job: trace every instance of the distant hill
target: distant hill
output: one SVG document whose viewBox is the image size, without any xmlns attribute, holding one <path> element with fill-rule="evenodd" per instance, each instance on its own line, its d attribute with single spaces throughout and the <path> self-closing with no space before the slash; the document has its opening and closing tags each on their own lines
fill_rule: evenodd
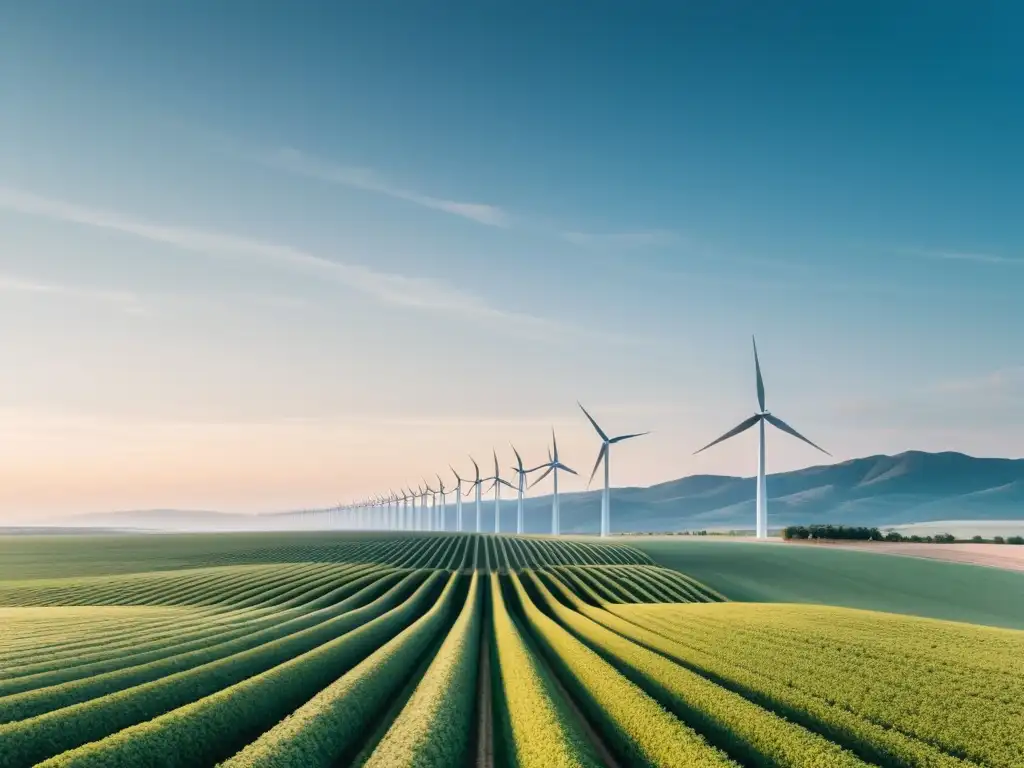
<svg viewBox="0 0 1024 768">
<path fill-rule="evenodd" d="M 892 456 L 878 455 L 768 476 L 769 526 L 776 528 L 791 524 L 830 523 L 884 526 L 944 520 L 1024 520 L 1024 459 L 977 458 L 954 452 L 934 453 L 911 451 Z M 648 487 L 615 488 L 612 492 L 612 532 L 672 531 L 706 529 L 754 529 L 755 478 L 697 474 Z M 84 514 L 62 518 L 59 524 L 67 526 L 92 526 L 123 529 L 216 531 L 233 530 L 265 530 L 282 527 L 283 519 L 272 515 L 244 515 L 205 511 L 146 510 L 140 511 Z M 591 533 L 599 530 L 599 491 L 560 494 L 563 532 Z M 526 499 L 525 516 L 528 532 L 550 531 L 550 496 Z M 514 530 L 516 503 L 507 490 L 502 501 L 502 531 Z M 484 531 L 494 531 L 493 497 L 482 504 L 482 526 Z M 463 500 L 467 529 L 474 524 L 475 508 L 471 499 Z M 454 520 L 454 499 L 449 495 L 449 519 Z"/>
<path fill-rule="evenodd" d="M 190 531 L 203 532 L 265 530 L 270 526 L 262 516 L 243 514 L 234 514 L 212 511 L 192 510 L 156 509 L 89 513 L 64 516 L 48 522 L 54 528 L 83 527 L 113 529 L 125 532 L 134 531 Z"/>
<path fill-rule="evenodd" d="M 769 524 L 774 528 L 792 524 L 831 523 L 884 526 L 939 520 L 1024 520 L 1024 460 L 977 458 L 954 452 L 934 453 L 911 451 L 892 456 L 878 455 L 768 476 Z M 755 511 L 755 479 L 727 476 L 696 475 L 644 488 L 624 488 L 612 490 L 612 531 L 657 531 L 735 528 L 753 528 Z M 596 530 L 599 513 L 599 495 L 594 492 L 561 495 L 563 528 L 580 532 Z M 550 498 L 529 501 L 528 508 L 539 513 L 550 507 Z"/>
</svg>

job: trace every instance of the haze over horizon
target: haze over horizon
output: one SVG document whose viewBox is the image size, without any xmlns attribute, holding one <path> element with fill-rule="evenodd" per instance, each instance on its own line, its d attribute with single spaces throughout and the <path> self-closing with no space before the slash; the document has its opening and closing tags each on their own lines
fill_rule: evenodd
<svg viewBox="0 0 1024 768">
<path fill-rule="evenodd" d="M 563 488 L 582 491 L 600 445 L 575 403 L 580 400 L 609 433 L 653 431 L 612 451 L 612 485 L 647 485 L 692 474 L 753 475 L 756 430 L 693 457 L 692 453 L 756 409 L 750 335 L 757 334 L 769 409 L 840 460 L 912 449 L 1019 458 L 1024 414 L 1024 260 L 1019 207 L 1024 191 L 1024 65 L 1016 49 L 1024 9 L 993 3 L 788 3 L 783 11 L 750 1 L 672 9 L 665 3 L 407 7 L 398 15 L 379 5 L 235 8 L 192 0 L 165 6 L 112 2 L 93 12 L 51 0 L 0 8 L 0 366 L 0 524 L 78 512 L 167 508 L 254 512 L 330 505 L 455 468 L 468 472 L 470 453 L 488 470 L 493 447 L 509 475 L 512 441 L 530 466 L 542 462 L 554 426 L 563 460 L 582 474 Z M 814 449 L 774 430 L 768 436 L 768 473 L 824 463 Z"/>
</svg>

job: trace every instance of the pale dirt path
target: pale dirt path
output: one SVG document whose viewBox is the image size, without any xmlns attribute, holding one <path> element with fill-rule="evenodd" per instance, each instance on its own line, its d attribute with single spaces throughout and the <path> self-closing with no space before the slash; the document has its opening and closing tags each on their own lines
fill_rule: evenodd
<svg viewBox="0 0 1024 768">
<path fill-rule="evenodd" d="M 891 543 L 845 542 L 837 544 L 806 544 L 802 542 L 798 545 L 833 547 L 915 557 L 991 567 L 1024 572 L 1024 546 L 1020 545 L 973 543 L 938 544 L 893 542 Z"/>
<path fill-rule="evenodd" d="M 478 674 L 478 694 L 477 709 L 478 715 L 476 739 L 476 755 L 475 764 L 476 768 L 493 768 L 494 760 L 492 695 L 490 619 L 489 611 L 485 610 L 480 647 Z"/>
<path fill-rule="evenodd" d="M 984 566 L 1024 572 L 1024 545 L 999 544 L 966 542 L 950 544 L 852 541 L 836 542 L 816 542 L 808 540 L 796 540 L 786 541 L 779 537 L 772 537 L 761 541 L 752 536 L 646 536 L 642 537 L 621 537 L 635 541 L 652 540 L 668 541 L 673 540 L 692 541 L 696 540 L 750 542 L 767 545 L 802 546 L 858 550 L 884 554 L 906 556 Z"/>
</svg>

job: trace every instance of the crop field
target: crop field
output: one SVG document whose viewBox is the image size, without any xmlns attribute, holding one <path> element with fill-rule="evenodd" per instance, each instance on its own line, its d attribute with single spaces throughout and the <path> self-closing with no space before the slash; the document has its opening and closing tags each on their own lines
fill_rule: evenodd
<svg viewBox="0 0 1024 768">
<path fill-rule="evenodd" d="M 1024 631 L 832 606 L 739 602 L 678 562 L 666 569 L 640 549 L 623 542 L 507 535 L 325 533 L 198 536 L 8 537 L 0 545 L 0 766 L 437 766 L 773 766 L 911 766 L 915 767 L 1024 766 Z"/>
<path fill-rule="evenodd" d="M 636 538 L 626 540 L 662 566 L 682 571 L 738 601 L 823 604 L 907 614 L 1024 630 L 1024 600 L 1010 597 L 1024 595 L 1024 572 L 874 552 L 852 551 L 827 545 L 775 544 L 717 540 L 711 537 Z"/>
</svg>

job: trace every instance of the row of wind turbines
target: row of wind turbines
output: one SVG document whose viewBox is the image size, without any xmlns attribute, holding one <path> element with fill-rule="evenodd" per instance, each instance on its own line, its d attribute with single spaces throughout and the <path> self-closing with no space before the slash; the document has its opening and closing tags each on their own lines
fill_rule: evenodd
<svg viewBox="0 0 1024 768">
<path fill-rule="evenodd" d="M 410 487 L 324 510 L 309 510 L 297 513 L 305 527 L 323 525 L 332 529 L 366 530 L 448 531 L 447 502 L 449 492 L 455 492 L 455 531 L 464 531 L 463 497 L 475 493 L 475 532 L 482 533 L 482 506 L 484 493 L 494 492 L 494 533 L 501 533 L 501 491 L 504 486 L 517 493 L 516 534 L 524 533 L 524 494 L 551 474 L 553 483 L 550 533 L 556 536 L 561 534 L 559 507 L 559 472 L 578 473 L 560 460 L 556 437 L 553 429 L 547 462 L 527 469 L 518 451 L 512 446 L 516 464 L 511 469 L 517 481 L 515 485 L 501 477 L 497 452 L 493 451 L 494 475 L 482 478 L 478 463 L 470 456 L 474 469 L 473 479 L 464 478 L 449 464 L 455 485 L 446 487 L 443 477 L 438 473 L 436 488 L 424 479 L 414 488 Z M 753 344 L 758 410 L 735 427 L 694 453 L 700 453 L 757 425 L 759 430 L 756 496 L 756 538 L 767 538 L 767 508 L 765 438 L 765 425 L 769 424 L 801 440 L 827 455 L 831 455 L 766 409 L 764 387 L 755 340 Z M 599 468 L 604 466 L 604 482 L 600 512 L 600 536 L 610 536 L 610 450 L 612 445 L 651 433 L 647 431 L 610 437 L 582 405 L 577 404 L 600 438 L 601 444 L 587 487 L 589 488 Z M 528 476 L 537 472 L 543 473 L 527 486 Z"/>
</svg>

